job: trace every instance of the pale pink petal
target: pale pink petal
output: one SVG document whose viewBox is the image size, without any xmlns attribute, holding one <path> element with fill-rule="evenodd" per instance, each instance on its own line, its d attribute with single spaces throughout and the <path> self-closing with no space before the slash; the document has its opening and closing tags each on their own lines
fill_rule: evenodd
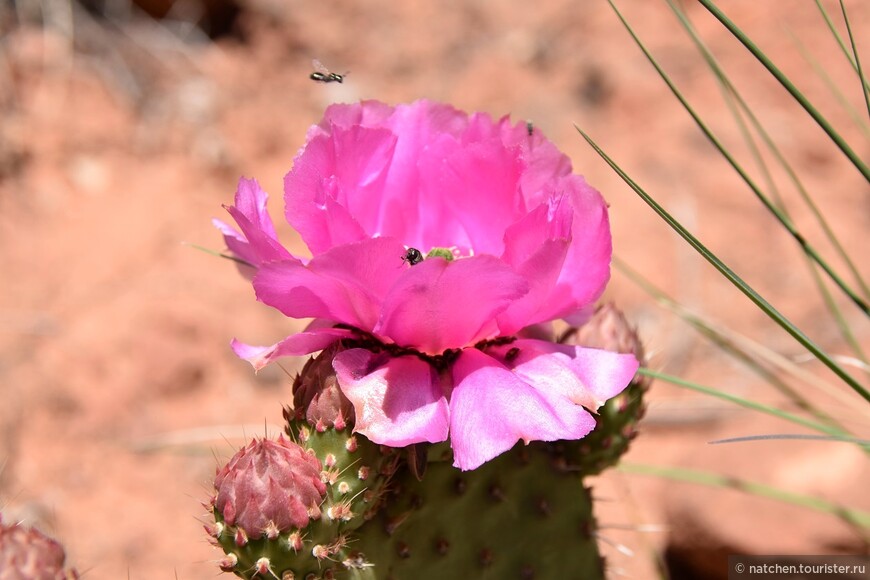
<svg viewBox="0 0 870 580">
<path fill-rule="evenodd" d="M 471 470 L 511 448 L 520 440 L 527 442 L 534 440 L 581 439 L 595 427 L 595 420 L 586 410 L 556 393 L 539 390 L 528 385 L 497 360 L 476 349 L 465 349 L 454 365 L 452 371 L 455 386 L 450 399 L 450 434 L 455 466 L 463 470 Z"/>
<path fill-rule="evenodd" d="M 383 302 L 393 284 L 403 272 L 405 267 L 401 260 L 404 253 L 404 247 L 392 238 L 376 238 L 339 246 L 312 258 L 307 265 L 291 261 L 277 262 L 264 265 L 254 278 L 254 286 L 258 299 L 293 318 L 323 318 L 340 322 L 365 330 L 372 330 L 378 319 Z"/>
<path fill-rule="evenodd" d="M 523 381 L 539 390 L 556 393 L 593 411 L 597 410 L 605 401 L 622 392 L 636 374 L 639 364 L 634 355 L 528 339 L 521 339 L 492 350 L 492 354 L 500 357 Z"/>
<path fill-rule="evenodd" d="M 350 349 L 336 354 L 333 364 L 342 391 L 353 405 L 356 417 L 355 431 L 361 433 L 376 443 L 397 447 L 423 442 L 437 443 L 446 440 L 448 432 L 448 405 L 442 392 L 438 373 L 430 364 L 414 356 L 393 357 L 386 355 L 378 355 L 364 349 Z"/>
<path fill-rule="evenodd" d="M 245 344 L 235 339 L 231 342 L 231 346 L 236 355 L 252 364 L 253 368 L 258 371 L 276 359 L 288 356 L 301 356 L 325 349 L 335 341 L 344 338 L 350 338 L 355 336 L 352 331 L 340 328 L 318 328 L 292 335 L 271 346 L 257 346 Z"/>
<path fill-rule="evenodd" d="M 451 261 L 440 258 L 431 258 L 411 267 L 399 278 L 384 301 L 383 314 L 375 330 L 378 335 L 388 337 L 398 344 L 432 354 L 438 354 L 449 348 L 460 348 L 498 333 L 494 318 L 512 302 L 528 292 L 528 283 L 497 258 L 485 255 Z"/>
<path fill-rule="evenodd" d="M 314 255 L 321 253 L 339 245 L 361 240 L 379 232 L 366 230 L 364 224 L 372 223 L 380 209 L 384 183 L 392 158 L 397 137 L 387 130 L 354 126 L 346 129 L 335 126 L 330 134 L 319 134 L 311 138 L 295 160 L 293 168 L 284 179 L 285 199 L 285 214 L 288 221 L 300 234 Z"/>
<path fill-rule="evenodd" d="M 273 223 L 267 211 L 267 203 L 268 195 L 260 187 L 256 180 L 241 178 L 238 185 L 233 206 L 224 206 L 239 226 L 240 232 L 220 220 L 214 219 L 213 223 L 223 234 L 228 249 L 237 257 L 255 267 L 269 261 L 292 259 L 292 255 L 281 245 L 277 238 Z"/>
</svg>

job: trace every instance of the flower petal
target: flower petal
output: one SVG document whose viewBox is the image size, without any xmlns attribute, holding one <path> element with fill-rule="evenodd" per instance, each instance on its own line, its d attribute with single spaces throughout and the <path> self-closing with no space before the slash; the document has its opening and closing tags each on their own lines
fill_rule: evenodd
<svg viewBox="0 0 870 580">
<path fill-rule="evenodd" d="M 505 118 L 500 121 L 501 139 L 506 146 L 519 148 L 522 156 L 526 162 L 526 168 L 521 178 L 521 188 L 525 196 L 528 206 L 532 207 L 546 200 L 549 194 L 548 184 L 553 182 L 554 178 L 559 178 L 571 174 L 572 168 L 570 159 L 558 150 L 554 143 L 547 139 L 539 129 L 533 127 L 531 136 L 526 123 L 520 123 L 511 126 L 509 119 Z"/>
<path fill-rule="evenodd" d="M 341 389 L 354 406 L 356 418 L 355 431 L 361 433 L 376 443 L 397 447 L 423 442 L 435 443 L 446 440 L 448 432 L 448 406 L 441 389 L 438 374 L 431 365 L 415 356 L 391 357 L 385 354 L 377 355 L 365 349 L 350 349 L 337 354 L 333 363 Z"/>
<path fill-rule="evenodd" d="M 328 135 L 331 140 L 333 133 L 348 131 L 358 124 L 367 129 L 388 129 L 396 138 L 383 186 L 378 190 L 366 190 L 372 194 L 352 208 L 353 214 L 368 235 L 394 236 L 409 246 L 421 248 L 424 252 L 433 247 L 469 246 L 467 235 L 451 209 L 444 204 L 442 188 L 428 178 L 421 178 L 421 166 L 435 165 L 434 171 L 441 172 L 442 155 L 456 150 L 459 145 L 458 140 L 468 126 L 468 115 L 448 105 L 423 100 L 411 104 L 388 107 L 370 100 L 356 105 L 333 105 L 327 111 L 324 121 L 308 134 L 310 139 L 317 135 Z"/>
<path fill-rule="evenodd" d="M 236 355 L 252 364 L 253 368 L 258 371 L 276 359 L 288 356 L 301 356 L 325 349 L 338 339 L 354 337 L 354 333 L 347 329 L 326 327 L 310 329 L 305 332 L 294 334 L 271 346 L 255 346 L 246 344 L 235 339 L 231 341 L 231 346 Z"/>
<path fill-rule="evenodd" d="M 594 428 L 595 420 L 587 411 L 557 393 L 532 388 L 497 360 L 476 349 L 465 349 L 453 367 L 454 388 L 450 401 L 450 432 L 455 466 L 463 470 L 471 470 L 511 448 L 520 438 L 527 443 L 532 440 L 547 441 L 582 438 Z"/>
<path fill-rule="evenodd" d="M 524 166 L 518 150 L 506 148 L 497 137 L 481 141 L 458 143 L 451 139 L 443 139 L 432 144 L 419 162 L 421 181 L 428 188 L 430 204 L 437 202 L 437 206 L 420 216 L 424 217 L 430 213 L 450 215 L 451 219 L 441 225 L 461 226 L 465 236 L 442 245 L 470 245 L 477 254 L 501 255 L 503 248 L 503 236 L 506 229 L 527 211 L 519 189 L 519 182 Z"/>
<path fill-rule="evenodd" d="M 369 331 L 373 329 L 379 317 L 384 300 L 393 284 L 404 271 L 401 259 L 405 249 L 393 238 L 375 238 L 336 247 L 311 259 L 307 265 L 292 261 L 277 262 L 264 265 L 254 278 L 254 287 L 259 300 L 294 318 L 323 318 L 347 324 Z"/>
<path fill-rule="evenodd" d="M 236 256 L 254 266 L 258 266 L 265 262 L 290 259 L 292 255 L 278 241 L 272 220 L 267 211 L 267 203 L 268 195 L 260 187 L 256 180 L 241 178 L 238 185 L 233 206 L 224 206 L 237 223 L 241 231 L 239 232 L 221 220 L 214 219 L 213 223 L 223 234 L 228 249 Z"/>
<path fill-rule="evenodd" d="M 570 202 L 573 209 L 573 218 L 571 226 L 571 243 L 558 279 L 546 301 L 546 306 L 535 315 L 536 320 L 549 320 L 567 317 L 587 307 L 600 297 L 610 276 L 610 264 L 612 251 L 611 238 L 606 203 L 598 192 L 587 184 L 581 176 L 569 175 L 558 182 L 558 186 Z"/>
<path fill-rule="evenodd" d="M 528 283 L 497 258 L 485 255 L 451 261 L 440 258 L 430 258 L 407 269 L 397 281 L 384 301 L 383 314 L 375 330 L 379 335 L 388 337 L 398 344 L 432 354 L 438 354 L 450 348 L 460 348 L 498 333 L 494 317 L 528 291 Z"/>
<path fill-rule="evenodd" d="M 570 247 L 571 227 L 573 212 L 572 206 L 565 196 L 553 196 L 546 202 L 541 204 L 520 220 L 510 226 L 505 233 L 505 250 L 501 258 L 529 282 L 530 290 L 527 295 L 512 304 L 499 318 L 499 326 L 502 334 L 511 335 L 528 325 L 552 319 L 538 314 L 542 310 L 551 310 L 550 295 L 561 273 Z"/>
<path fill-rule="evenodd" d="M 330 134 L 321 132 L 310 139 L 296 158 L 293 168 L 284 179 L 285 199 L 285 214 L 288 221 L 300 234 L 314 256 L 336 246 L 365 239 L 379 232 L 370 228 L 377 220 L 376 214 L 380 211 L 385 178 L 391 162 L 397 138 L 387 129 L 356 126 L 346 128 L 334 126 Z M 363 224 L 370 226 L 368 232 Z"/>
<path fill-rule="evenodd" d="M 538 390 L 556 393 L 595 412 L 605 401 L 622 392 L 632 379 L 640 365 L 634 355 L 554 343 L 532 339 L 521 339 L 492 350 L 524 381 Z"/>
</svg>

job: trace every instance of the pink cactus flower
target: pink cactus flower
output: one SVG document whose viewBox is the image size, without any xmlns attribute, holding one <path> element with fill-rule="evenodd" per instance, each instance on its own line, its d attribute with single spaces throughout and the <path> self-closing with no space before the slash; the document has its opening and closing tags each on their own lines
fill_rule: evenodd
<svg viewBox="0 0 870 580">
<path fill-rule="evenodd" d="M 344 338 L 347 347 L 333 362 L 342 390 L 355 407 L 356 430 L 378 443 L 394 446 L 450 440 L 457 468 L 473 469 L 512 447 L 517 441 L 575 439 L 585 436 L 595 425 L 590 412 L 624 389 L 639 367 L 633 356 L 527 338 L 553 320 L 564 319 L 576 325 L 586 319 L 609 279 L 611 240 L 606 205 L 600 194 L 572 171 L 570 161 L 536 130 L 481 114 L 467 114 L 446 105 L 423 100 L 394 107 L 375 101 L 329 107 L 322 122 L 312 127 L 284 182 L 286 217 L 308 246 L 312 258 L 294 257 L 279 243 L 266 209 L 266 195 L 255 180 L 241 179 L 231 213 L 239 230 L 216 220 L 232 253 L 247 264 L 258 300 L 293 318 L 315 318 L 310 327 L 267 348 L 233 342 L 235 352 L 259 368 L 279 357 L 312 353 Z"/>
</svg>

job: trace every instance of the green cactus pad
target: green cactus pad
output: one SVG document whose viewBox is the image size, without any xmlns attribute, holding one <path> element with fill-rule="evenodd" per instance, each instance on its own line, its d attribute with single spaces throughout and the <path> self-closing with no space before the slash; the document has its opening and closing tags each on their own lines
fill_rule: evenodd
<svg viewBox="0 0 870 580">
<path fill-rule="evenodd" d="M 593 533 L 595 528 L 589 490 L 583 487 L 580 475 L 562 470 L 549 444 L 534 443 L 528 446 L 520 445 L 473 471 L 463 472 L 451 466 L 449 461 L 431 461 L 422 482 L 405 472 L 394 481 L 394 495 L 374 519 L 358 529 L 353 547 L 375 564 L 373 569 L 379 580 L 441 580 L 445 578 L 472 578 L 482 580 L 574 578 L 602 578 L 603 565 Z M 350 578 L 362 578 L 351 573 Z"/>
</svg>

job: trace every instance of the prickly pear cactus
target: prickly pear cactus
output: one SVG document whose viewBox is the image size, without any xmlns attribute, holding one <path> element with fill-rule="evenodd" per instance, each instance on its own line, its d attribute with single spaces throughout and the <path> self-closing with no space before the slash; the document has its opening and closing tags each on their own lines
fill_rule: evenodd
<svg viewBox="0 0 870 580">
<path fill-rule="evenodd" d="M 330 390 L 335 384 L 328 372 L 323 373 L 323 360 L 331 368 L 332 349 L 309 363 L 295 385 L 296 399 L 308 402 L 308 409 L 284 409 L 289 439 L 281 435 L 275 440 L 255 440 L 236 454 L 216 475 L 215 494 L 208 503 L 216 521 L 205 529 L 227 555 L 218 563 L 221 569 L 245 578 L 330 578 L 349 570 L 366 570 L 372 566 L 350 546 L 351 532 L 373 515 L 382 500 L 384 486 L 396 469 L 399 452 L 373 444 L 362 436 L 353 434 L 344 417 L 347 407 L 339 392 Z M 323 388 L 318 391 L 311 386 L 314 378 Z"/>
<path fill-rule="evenodd" d="M 603 567 L 594 535 L 595 526 L 589 489 L 583 486 L 580 474 L 563 470 L 547 444 L 533 443 L 527 446 L 520 444 L 474 471 L 462 472 L 453 467 L 450 461 L 431 461 L 422 481 L 418 481 L 406 472 L 395 481 L 393 496 L 376 518 L 359 530 L 359 542 L 354 545 L 376 564 L 377 578 L 385 580 L 438 580 L 446 578 L 506 579 L 602 578 Z"/>
<path fill-rule="evenodd" d="M 293 384 L 294 405 L 284 410 L 287 438 L 253 441 L 217 473 L 214 498 L 209 502 L 216 523 L 206 529 L 226 554 L 219 566 L 244 578 L 388 580 L 439 580 L 445 578 L 503 579 L 604 578 L 604 565 L 597 545 L 590 491 L 582 479 L 615 463 L 628 447 L 644 409 L 642 397 L 648 385 L 636 377 L 628 388 L 601 408 L 596 429 L 580 441 L 521 444 L 470 472 L 453 468 L 450 447 L 445 444 L 398 449 L 378 445 L 353 432 L 354 410 L 340 389 L 331 361 L 345 346 L 339 342 L 308 362 Z M 605 305 L 584 327 L 566 332 L 564 342 L 635 354 L 640 360 L 643 354 L 637 336 L 617 309 Z"/>
</svg>

